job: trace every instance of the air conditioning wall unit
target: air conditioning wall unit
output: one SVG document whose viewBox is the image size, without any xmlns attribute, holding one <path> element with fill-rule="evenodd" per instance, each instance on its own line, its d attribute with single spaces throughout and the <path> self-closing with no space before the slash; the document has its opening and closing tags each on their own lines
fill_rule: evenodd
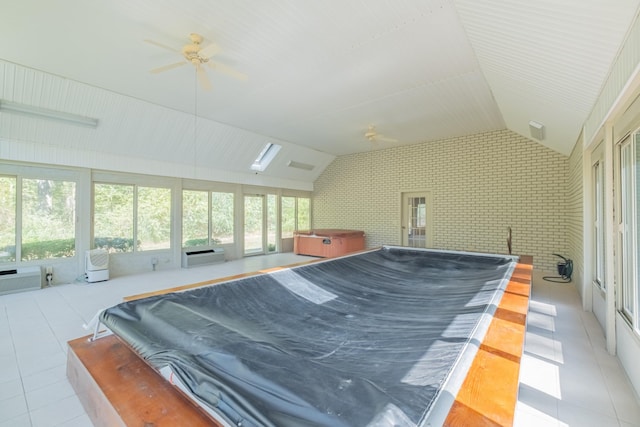
<svg viewBox="0 0 640 427">
<path fill-rule="evenodd" d="M 87 282 L 92 283 L 101 281 L 105 281 L 109 279 L 109 254 L 107 250 L 103 249 L 94 249 L 86 251 L 85 264 L 85 273 Z"/>
<path fill-rule="evenodd" d="M 182 254 L 182 267 L 186 268 L 223 262 L 225 261 L 225 254 L 223 248 L 205 247 L 197 247 L 193 248 L 183 249 Z"/>
<path fill-rule="evenodd" d="M 0 270 L 0 295 L 17 292 L 31 290 L 40 289 L 42 286 L 42 279 L 41 268 L 37 266 L 29 267 L 3 270 Z"/>
</svg>

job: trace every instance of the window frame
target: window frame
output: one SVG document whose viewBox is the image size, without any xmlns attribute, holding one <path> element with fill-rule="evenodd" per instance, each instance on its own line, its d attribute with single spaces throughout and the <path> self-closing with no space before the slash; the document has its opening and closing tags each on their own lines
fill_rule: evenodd
<svg viewBox="0 0 640 427">
<path fill-rule="evenodd" d="M 141 187 L 166 189 L 170 190 L 169 226 L 169 247 L 165 248 L 151 249 L 146 250 L 137 248 L 137 244 L 134 243 L 132 251 L 112 252 L 112 254 L 117 256 L 127 254 L 147 254 L 151 253 L 172 251 L 174 247 L 175 224 L 176 224 L 175 202 L 176 186 L 173 179 L 169 178 L 120 173 L 114 173 L 98 171 L 94 171 L 91 180 L 91 201 L 90 248 L 95 248 L 95 188 L 96 184 L 116 185 L 133 186 L 133 242 L 137 242 L 138 234 L 138 188 Z"/>
<path fill-rule="evenodd" d="M 640 330 L 639 295 L 640 297 L 638 262 L 637 256 L 639 252 L 638 225 L 638 196 L 640 174 L 636 171 L 640 163 L 638 146 L 640 142 L 640 129 L 625 137 L 616 145 L 616 149 L 618 169 L 617 174 L 619 185 L 619 190 L 617 194 L 618 220 L 618 235 L 620 252 L 618 258 L 618 278 L 619 288 L 616 298 L 616 308 L 621 317 L 627 321 L 636 335 L 640 337 Z"/>
<path fill-rule="evenodd" d="M 284 214 L 285 210 L 281 207 L 280 213 L 281 217 L 280 224 L 280 228 L 281 238 L 293 238 L 293 235 L 296 231 L 305 230 L 300 228 L 300 215 L 299 200 L 302 199 L 308 200 L 308 219 L 309 223 L 308 225 L 308 229 L 312 229 L 312 197 L 309 196 L 299 195 L 284 194 L 280 196 L 280 204 L 282 207 L 282 199 L 287 198 L 294 199 L 294 228 L 292 232 L 291 236 L 284 236 L 283 233 L 284 229 L 283 225 L 285 218 Z"/>
<path fill-rule="evenodd" d="M 191 248 L 201 246 L 230 246 L 236 244 L 237 236 L 236 237 L 237 227 L 235 216 L 236 214 L 236 209 L 237 193 L 231 190 L 222 188 L 220 189 L 183 187 L 181 190 L 181 233 L 182 235 L 180 244 L 182 249 Z M 184 229 L 185 222 L 184 191 L 195 192 L 202 192 L 207 194 L 207 242 L 203 245 L 185 246 Z M 232 205 L 233 228 L 231 234 L 232 240 L 229 242 L 214 243 L 216 236 L 214 236 L 213 217 L 214 210 L 213 207 L 213 193 L 226 194 L 230 194 L 233 196 Z"/>
<path fill-rule="evenodd" d="M 78 197 L 82 187 L 83 173 L 76 170 L 59 168 L 54 166 L 46 167 L 18 164 L 8 164 L 2 163 L 0 170 L 0 175 L 4 177 L 16 178 L 15 211 L 15 227 L 14 231 L 15 245 L 15 260 L 0 262 L 0 267 L 41 264 L 45 262 L 74 261 L 78 259 L 80 246 L 79 237 L 81 234 L 81 228 L 78 213 L 79 208 Z M 65 257 L 55 257 L 26 260 L 22 260 L 23 228 L 23 179 L 34 180 L 45 180 L 71 182 L 74 183 L 74 193 L 75 214 L 73 232 L 73 237 L 75 248 L 73 256 Z"/>
</svg>

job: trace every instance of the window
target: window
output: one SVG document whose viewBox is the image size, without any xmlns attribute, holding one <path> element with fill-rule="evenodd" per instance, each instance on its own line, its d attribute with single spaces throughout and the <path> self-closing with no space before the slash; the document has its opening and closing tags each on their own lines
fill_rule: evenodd
<svg viewBox="0 0 640 427">
<path fill-rule="evenodd" d="M 94 186 L 94 247 L 107 249 L 111 252 L 132 252 L 134 248 L 134 185 L 108 184 L 96 184 Z"/>
<path fill-rule="evenodd" d="M 296 197 L 291 197 L 283 196 L 281 199 L 281 238 L 292 238 L 295 230 L 296 230 Z"/>
<path fill-rule="evenodd" d="M 266 199 L 267 205 L 267 252 L 272 253 L 277 252 L 278 248 L 277 241 L 277 196 L 274 194 L 268 194 Z"/>
<path fill-rule="evenodd" d="M 297 197 L 297 223 L 296 230 L 307 230 L 311 229 L 310 201 L 311 199 L 307 198 Z"/>
<path fill-rule="evenodd" d="M 171 190 L 167 188 L 161 188 L 124 184 L 96 183 L 94 187 L 94 247 L 106 249 L 110 252 L 128 252 L 165 249 L 170 248 L 171 236 Z"/>
<path fill-rule="evenodd" d="M 604 222 L 604 180 L 603 166 L 600 159 L 592 165 L 593 187 L 593 227 L 592 231 L 593 235 L 594 253 L 595 261 L 593 267 L 593 279 L 600 288 L 605 289 L 605 281 L 604 277 L 605 265 L 604 255 L 605 251 L 604 244 L 605 244 L 604 235 L 605 235 Z"/>
<path fill-rule="evenodd" d="M 41 259 L 71 257 L 75 255 L 75 225 L 76 221 L 75 206 L 75 182 L 39 179 L 22 179 L 22 224 L 21 257 L 22 261 Z"/>
<path fill-rule="evenodd" d="M 137 239 L 140 250 L 150 250 L 169 249 L 171 245 L 171 190 L 168 188 L 138 187 L 137 203 Z"/>
<path fill-rule="evenodd" d="M 619 177 L 620 187 L 619 196 L 620 216 L 618 221 L 620 254 L 619 260 L 620 280 L 621 288 L 618 303 L 618 308 L 621 313 L 630 323 L 636 332 L 640 334 L 640 325 L 638 311 L 640 292 L 638 291 L 639 275 L 638 267 L 640 263 L 637 258 L 640 240 L 638 234 L 638 192 L 640 188 L 640 174 L 635 170 L 640 164 L 639 154 L 640 132 L 627 138 L 619 145 Z"/>
<path fill-rule="evenodd" d="M 65 177 L 73 174 L 58 173 L 60 171 L 26 167 L 8 167 L 17 173 L 12 176 L 0 176 L 0 263 L 16 262 L 73 257 L 76 253 L 76 181 Z"/>
<path fill-rule="evenodd" d="M 234 243 L 234 193 L 226 192 L 216 192 L 192 190 L 183 190 L 183 247 L 204 246 L 209 245 L 230 244 Z"/>
<path fill-rule="evenodd" d="M 209 244 L 208 238 L 209 234 L 209 200 L 209 193 L 206 191 L 199 191 L 183 190 L 183 198 L 182 202 L 183 212 L 182 235 L 183 241 L 182 243 L 183 247 L 189 247 L 205 245 Z"/>
<path fill-rule="evenodd" d="M 212 200 L 211 204 L 212 208 L 211 220 L 212 228 L 211 238 L 213 242 L 220 244 L 232 244 L 234 241 L 234 193 L 222 192 L 212 192 L 211 195 Z"/>
<path fill-rule="evenodd" d="M 16 183 L 17 179 L 14 177 L 0 176 L 0 263 L 5 262 L 14 262 L 16 259 L 16 200 Z"/>
<path fill-rule="evenodd" d="M 310 199 L 311 198 L 287 196 L 283 196 L 281 199 L 281 208 L 282 212 L 281 219 L 281 238 L 292 238 L 295 230 L 309 230 L 311 226 Z"/>
</svg>

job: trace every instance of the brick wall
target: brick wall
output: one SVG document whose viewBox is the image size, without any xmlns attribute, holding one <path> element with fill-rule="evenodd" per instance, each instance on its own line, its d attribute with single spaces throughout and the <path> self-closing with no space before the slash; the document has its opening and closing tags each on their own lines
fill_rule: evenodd
<svg viewBox="0 0 640 427">
<path fill-rule="evenodd" d="M 513 229 L 513 253 L 533 255 L 536 268 L 553 272 L 557 259 L 552 253 L 566 254 L 568 249 L 566 211 L 569 158 L 508 130 L 475 135 L 338 157 L 314 183 L 313 206 L 313 227 L 360 229 L 366 232 L 368 248 L 388 244 L 401 244 L 401 196 L 402 192 L 427 191 L 431 193 L 433 208 L 433 248 L 503 253 L 507 252 L 506 238 L 508 225 Z"/>
</svg>

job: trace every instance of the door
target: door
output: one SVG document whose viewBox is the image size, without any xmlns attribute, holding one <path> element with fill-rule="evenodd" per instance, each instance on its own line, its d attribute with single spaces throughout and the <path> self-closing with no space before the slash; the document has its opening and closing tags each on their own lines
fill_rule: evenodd
<svg viewBox="0 0 640 427">
<path fill-rule="evenodd" d="M 412 192 L 410 193 L 403 193 L 402 198 L 402 218 L 401 222 L 402 232 L 402 245 L 410 247 L 423 248 L 432 247 L 433 243 L 431 230 L 432 214 L 432 209 L 430 197 L 430 193 L 426 192 Z"/>
</svg>

